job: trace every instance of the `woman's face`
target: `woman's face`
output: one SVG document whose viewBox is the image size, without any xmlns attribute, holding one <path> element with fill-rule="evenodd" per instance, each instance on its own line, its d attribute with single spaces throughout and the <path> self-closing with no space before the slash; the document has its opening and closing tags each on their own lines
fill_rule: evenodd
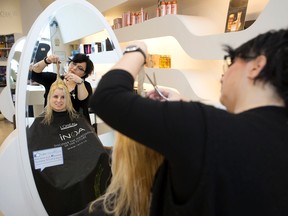
<svg viewBox="0 0 288 216">
<path fill-rule="evenodd" d="M 234 62 L 230 65 L 224 73 L 221 79 L 221 91 L 220 102 L 226 107 L 229 112 L 234 112 L 236 105 L 238 104 L 241 93 L 245 87 L 246 73 L 248 69 L 249 71 L 249 62 L 247 62 L 240 58 L 235 58 Z"/>
<path fill-rule="evenodd" d="M 67 111 L 66 110 L 66 98 L 65 93 L 63 89 L 59 89 L 57 88 L 53 93 L 50 98 L 50 105 L 52 109 L 53 110 L 57 112 Z"/>
<path fill-rule="evenodd" d="M 72 61 L 69 63 L 68 72 L 70 72 L 80 77 L 83 77 L 85 75 L 86 67 L 87 63 L 86 62 L 76 63 Z"/>
</svg>

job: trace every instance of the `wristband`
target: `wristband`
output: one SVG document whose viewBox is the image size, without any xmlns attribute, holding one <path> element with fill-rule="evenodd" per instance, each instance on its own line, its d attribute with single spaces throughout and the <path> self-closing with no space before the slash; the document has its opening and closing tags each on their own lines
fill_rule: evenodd
<svg viewBox="0 0 288 216">
<path fill-rule="evenodd" d="M 144 63 L 142 64 L 146 64 L 146 56 L 144 52 L 141 48 L 136 45 L 129 45 L 131 46 L 127 46 L 123 53 L 124 54 L 134 52 L 139 52 L 143 55 L 144 59 Z"/>
<path fill-rule="evenodd" d="M 47 57 L 46 57 L 43 59 L 46 65 L 52 64 L 47 61 Z"/>
</svg>

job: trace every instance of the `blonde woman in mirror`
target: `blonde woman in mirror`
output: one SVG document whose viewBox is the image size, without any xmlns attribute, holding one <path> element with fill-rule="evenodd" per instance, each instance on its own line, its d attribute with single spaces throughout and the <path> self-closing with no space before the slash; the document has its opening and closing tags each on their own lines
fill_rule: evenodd
<svg viewBox="0 0 288 216">
<path fill-rule="evenodd" d="M 57 113 L 67 113 L 72 121 L 75 119 L 80 115 L 74 110 L 73 105 L 70 96 L 70 94 L 66 85 L 62 80 L 58 79 L 51 85 L 47 98 L 48 98 L 48 103 L 46 107 L 45 108 L 45 113 L 43 121 L 43 123 L 50 125 L 53 120 L 53 116 Z"/>
<path fill-rule="evenodd" d="M 103 193 L 101 188 L 103 178 L 102 174 L 106 168 L 105 172 L 110 173 L 110 167 L 104 166 L 101 158 L 106 157 L 108 162 L 108 154 L 99 140 L 93 128 L 82 115 L 76 112 L 73 107 L 68 89 L 65 83 L 59 77 L 51 86 L 49 93 L 47 97 L 48 101 L 43 115 L 36 117 L 27 134 L 28 140 L 28 146 L 32 170 L 36 186 L 44 207 L 49 215 L 69 215 L 81 210 Z M 42 161 L 44 167 L 39 168 L 37 153 L 47 151 L 53 150 L 53 155 L 49 155 L 49 159 Z M 52 161 L 56 164 L 48 165 Z M 61 150 L 61 155 L 59 155 L 59 147 Z"/>
<path fill-rule="evenodd" d="M 71 100 L 74 108 L 77 112 L 81 113 L 87 120 L 90 124 L 89 107 L 89 98 L 92 93 L 92 89 L 91 85 L 88 81 L 84 80 L 93 72 L 94 68 L 93 62 L 84 54 L 75 54 L 68 62 L 67 73 L 63 76 L 61 76 L 69 91 Z M 32 66 L 32 80 L 37 82 L 41 84 L 45 87 L 45 92 L 44 96 L 45 100 L 44 105 L 45 107 L 47 103 L 47 96 L 49 91 L 52 84 L 57 78 L 57 74 L 53 72 L 43 72 L 45 67 L 52 63 L 56 64 L 61 61 L 57 55 L 49 55 L 42 60 L 38 62 Z"/>
</svg>

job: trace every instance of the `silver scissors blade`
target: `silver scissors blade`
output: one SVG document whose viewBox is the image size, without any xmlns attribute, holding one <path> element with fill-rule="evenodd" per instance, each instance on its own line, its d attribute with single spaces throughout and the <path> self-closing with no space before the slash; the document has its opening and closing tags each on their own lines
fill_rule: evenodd
<svg viewBox="0 0 288 216">
<path fill-rule="evenodd" d="M 157 86 L 157 82 L 155 72 L 153 72 L 153 77 L 155 86 Z"/>
<path fill-rule="evenodd" d="M 149 74 L 145 73 L 147 78 L 148 78 L 149 81 L 153 86 L 155 89 L 155 84 L 152 80 L 148 75 Z"/>
<path fill-rule="evenodd" d="M 155 90 L 158 94 L 160 96 L 165 100 L 167 101 L 170 99 L 168 98 L 164 95 L 162 93 L 159 89 L 156 83 L 156 80 L 155 73 L 153 73 L 154 81 L 153 83 L 152 79 L 148 76 L 149 75 L 145 73 L 150 83 L 151 83 Z"/>
</svg>

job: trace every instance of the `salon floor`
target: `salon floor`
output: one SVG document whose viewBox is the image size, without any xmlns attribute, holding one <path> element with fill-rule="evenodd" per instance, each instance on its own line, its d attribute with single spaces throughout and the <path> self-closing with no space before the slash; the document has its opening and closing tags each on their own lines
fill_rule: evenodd
<svg viewBox="0 0 288 216">
<path fill-rule="evenodd" d="M 4 117 L 0 112 L 0 146 L 3 143 L 6 138 L 14 129 L 13 123 L 12 123 L 4 118 Z M 1 212 L 0 215 L 1 216 Z"/>
<path fill-rule="evenodd" d="M 0 112 L 0 147 L 6 138 L 14 129 L 13 123 L 12 123 L 4 118 L 4 117 Z M 1 212 L 0 210 L 0 216 L 4 216 Z"/>
</svg>

